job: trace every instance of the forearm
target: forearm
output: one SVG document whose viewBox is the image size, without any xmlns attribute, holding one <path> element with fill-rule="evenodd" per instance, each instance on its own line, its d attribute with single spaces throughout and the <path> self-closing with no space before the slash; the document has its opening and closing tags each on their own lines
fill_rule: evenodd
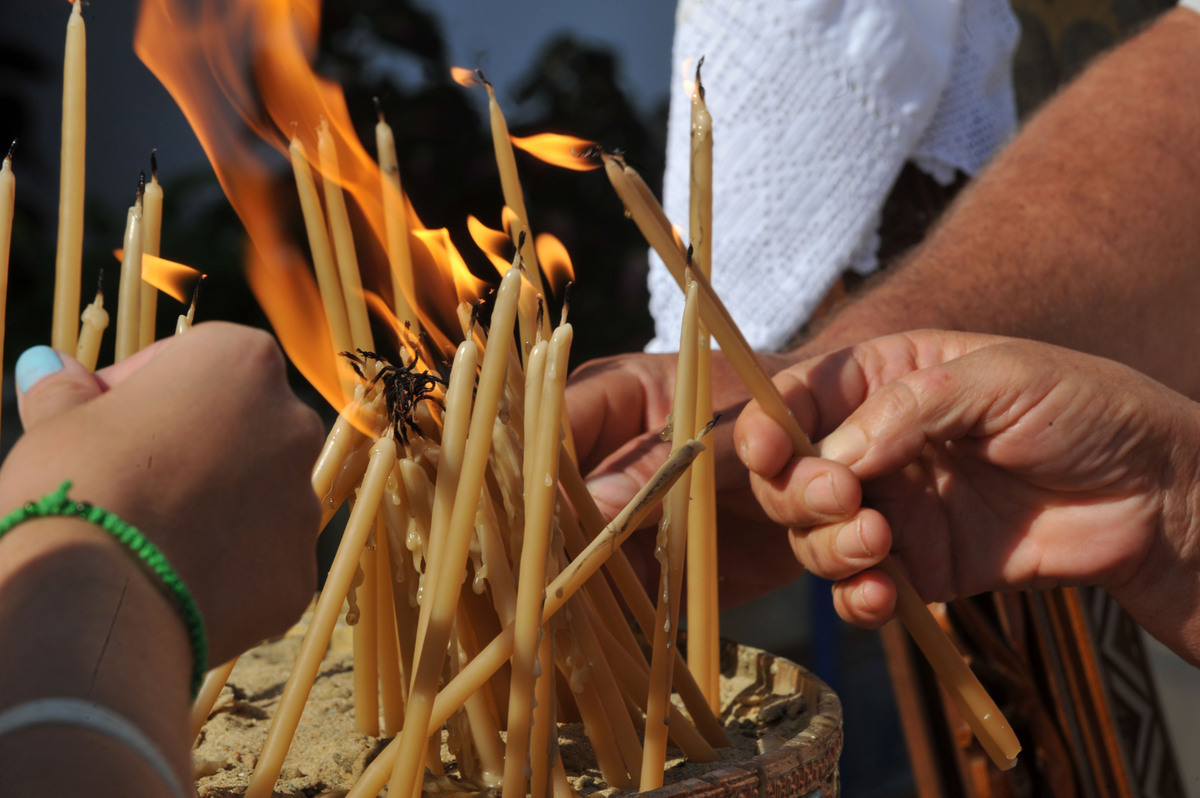
<svg viewBox="0 0 1200 798">
<path fill-rule="evenodd" d="M 189 741 L 185 738 L 191 651 L 174 606 L 120 545 L 90 523 L 73 519 L 51 518 L 21 524 L 0 541 L 0 637 L 5 655 L 0 661 L 0 711 L 40 698 L 82 698 L 118 713 L 156 743 L 184 786 L 190 783 Z M 26 727 L 0 737 L 0 754 L 6 785 L 22 794 L 169 795 L 163 783 L 135 752 L 100 733 L 65 724 Z"/>
<path fill-rule="evenodd" d="M 1149 30 L 1100 61 L 1046 107 L 960 199 L 925 244 L 876 287 L 843 309 L 803 350 L 809 354 L 895 331 L 925 327 L 991 332 L 1043 340 L 1120 360 L 1191 396 L 1200 395 L 1200 363 L 1179 356 L 1179 346 L 1200 336 L 1200 315 L 1194 312 L 1194 297 L 1200 296 L 1200 226 L 1194 219 L 1200 204 L 1200 57 L 1200 15 L 1183 9 L 1170 12 Z"/>
</svg>

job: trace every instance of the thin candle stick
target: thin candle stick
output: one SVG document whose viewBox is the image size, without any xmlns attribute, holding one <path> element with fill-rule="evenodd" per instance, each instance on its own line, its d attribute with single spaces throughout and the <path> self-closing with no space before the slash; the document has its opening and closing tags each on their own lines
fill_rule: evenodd
<svg viewBox="0 0 1200 798">
<path fill-rule="evenodd" d="M 175 334 L 179 335 L 191 329 L 194 319 L 198 301 L 200 290 L 206 276 L 201 274 L 194 287 L 192 297 L 188 309 L 185 314 L 181 314 L 177 320 Z"/>
<path fill-rule="evenodd" d="M 963 714 L 999 769 L 1011 768 L 1021 747 L 1007 720 L 918 597 L 916 601 L 898 602 L 897 614 L 957 704 L 967 710 Z M 692 277 L 699 289 L 699 315 L 763 411 L 784 429 L 791 439 L 795 456 L 816 456 L 816 450 L 792 414 L 777 387 L 763 368 L 739 329 L 703 274 L 697 271 Z M 605 170 L 639 228 L 681 286 L 685 286 L 685 261 L 675 245 L 665 215 L 637 173 L 614 156 L 605 154 Z M 889 557 L 880 564 L 902 594 L 917 595 L 906 575 L 892 564 Z"/>
<path fill-rule="evenodd" d="M 490 126 L 493 140 L 494 151 L 500 178 L 505 205 L 515 213 L 520 223 L 519 227 L 514 227 L 510 232 L 514 245 L 518 247 L 522 259 L 531 273 L 530 279 L 540 295 L 546 296 L 545 287 L 542 281 L 527 212 L 516 166 L 513 149 L 505 117 L 496 99 L 494 87 L 477 70 L 476 75 L 488 94 Z"/>
<path fill-rule="evenodd" d="M 547 622 L 579 588 L 597 571 L 660 502 L 666 493 L 687 470 L 698 453 L 705 449 L 702 443 L 692 440 L 671 455 L 630 501 L 596 537 L 584 552 L 570 562 L 547 587 L 541 622 Z M 427 717 L 422 740 L 433 734 L 468 697 L 482 686 L 511 656 L 514 637 L 514 624 L 509 624 L 438 693 Z M 366 798 L 375 796 L 386 785 L 395 765 L 402 760 L 402 735 L 394 738 L 353 785 L 346 798 Z M 412 717 L 406 717 L 406 729 Z"/>
<path fill-rule="evenodd" d="M 656 550 L 661 565 L 660 590 L 656 611 L 650 677 L 650 692 L 647 700 L 643 759 L 639 788 L 642 793 L 662 786 L 665 767 L 667 736 L 667 710 L 672 690 L 672 671 L 678 630 L 691 486 L 691 479 L 686 477 L 678 482 L 666 499 Z M 698 334 L 697 289 L 690 285 L 684 310 L 671 419 L 674 449 L 683 446 L 683 435 L 690 435 L 695 426 L 696 384 Z"/>
<path fill-rule="evenodd" d="M 340 183 L 340 171 L 336 143 L 329 130 L 328 122 L 323 119 L 318 128 L 318 152 L 326 205 L 327 220 L 329 225 L 352 340 L 355 347 L 369 352 L 375 349 L 369 321 L 355 246 L 344 195 Z"/>
<path fill-rule="evenodd" d="M 352 351 L 353 344 L 339 277 L 319 197 L 304 145 L 298 137 L 293 137 L 289 147 L 289 155 L 297 188 L 318 286 L 330 333 L 332 352 Z M 353 382 L 348 370 L 343 373 L 343 391 L 348 401 L 353 395 Z"/>
<path fill-rule="evenodd" d="M 200 689 L 191 707 L 190 716 L 192 741 L 197 739 L 213 708 L 221 692 L 237 662 L 237 656 L 227 662 L 209 671 L 205 676 Z"/>
<path fill-rule="evenodd" d="M 143 251 L 145 255 L 159 256 L 161 244 L 161 228 L 163 204 L 163 191 L 157 179 L 157 160 L 156 151 L 152 151 L 150 156 L 151 166 L 151 180 L 146 186 L 143 198 Z M 158 290 L 148 282 L 143 281 L 140 300 L 140 319 L 139 348 L 144 348 L 153 343 L 155 336 Z"/>
<path fill-rule="evenodd" d="M 86 125 L 86 31 L 81 12 L 83 2 L 75 0 L 67 26 L 64 61 L 62 135 L 60 166 L 60 184 L 52 340 L 53 349 L 64 352 L 75 352 L 80 298 L 80 274 L 82 254 L 85 173 Z"/>
<path fill-rule="evenodd" d="M 419 320 L 409 301 L 414 289 L 408 227 L 393 129 L 386 123 L 376 97 L 378 120 L 375 128 L 377 155 L 381 177 L 381 189 L 387 248 L 394 296 L 394 311 L 400 324 L 409 324 L 412 330 L 420 330 Z"/>
<path fill-rule="evenodd" d="M 120 362 L 138 351 L 140 343 L 140 305 L 142 278 L 141 269 L 143 241 L 142 226 L 142 190 L 140 185 L 137 200 L 128 211 L 118 297 L 117 320 L 115 342 L 115 361 Z"/>
<path fill-rule="evenodd" d="M 359 733 L 370 736 L 379 736 L 378 651 L 378 612 L 376 552 L 369 539 L 360 556 L 359 569 L 362 575 L 361 582 L 355 590 L 355 599 L 358 609 L 358 617 L 352 628 L 353 668 L 355 726 Z"/>
<path fill-rule="evenodd" d="M 81 326 L 75 355 L 77 360 L 89 371 L 95 371 L 103 335 L 109 324 L 109 315 L 104 308 L 103 279 L 104 272 L 100 271 L 95 299 L 86 307 L 81 315 Z"/>
<path fill-rule="evenodd" d="M 368 536 L 373 528 L 387 480 L 395 463 L 396 453 L 394 442 L 389 438 L 380 438 L 372 447 L 369 465 L 356 503 L 348 522 L 295 663 L 286 684 L 257 764 L 245 793 L 246 798 L 267 798 L 271 795 L 336 622 Z"/>
<path fill-rule="evenodd" d="M 537 420 L 536 439 L 526 449 L 526 458 L 532 458 L 533 464 L 527 473 L 526 490 L 525 526 L 517 587 L 517 607 L 511 681 L 509 693 L 508 734 L 505 761 L 504 798 L 518 798 L 526 793 L 525 771 L 529 752 L 531 722 L 533 714 L 534 673 L 538 656 L 538 640 L 554 503 L 557 492 L 561 414 L 573 329 L 569 323 L 556 329 L 547 348 L 545 372 L 535 415 L 526 417 L 527 423 Z"/>
<path fill-rule="evenodd" d="M 424 600 L 421 604 L 416 640 L 417 652 L 421 648 L 433 603 L 430 599 L 439 575 L 438 570 L 430 565 L 439 561 L 439 548 L 446 538 L 457 493 L 470 421 L 475 385 L 478 348 L 473 340 L 468 339 L 459 345 L 452 365 L 446 394 L 442 433 L 429 530 L 429 548 L 425 553 L 426 565 L 423 589 Z"/>
<path fill-rule="evenodd" d="M 713 454 L 710 450 L 699 457 L 693 467 L 692 502 L 689 507 L 687 558 L 688 612 L 687 660 L 689 668 L 715 714 L 720 711 L 719 615 L 715 465 Z M 712 118 L 707 108 L 701 76 L 702 57 L 696 65 L 691 110 L 690 215 L 691 268 L 711 278 L 713 162 Z M 711 343 L 707 329 L 700 325 L 697 368 L 696 424 L 702 428 L 712 417 Z"/>
<path fill-rule="evenodd" d="M 471 418 L 463 464 L 443 551 L 432 563 L 437 570 L 436 590 L 425 598 L 431 606 L 423 635 L 418 641 L 418 651 L 405 724 L 399 737 L 401 742 L 389 790 L 399 798 L 410 798 L 418 793 L 423 769 L 418 756 L 427 739 L 427 721 L 432 711 L 435 687 L 444 661 L 451 623 L 454 617 L 470 539 L 491 445 L 492 431 L 506 377 L 511 338 L 520 286 L 520 273 L 511 269 L 501 282 L 492 316 L 491 343 L 484 356 L 475 405 Z"/>
<path fill-rule="evenodd" d="M 15 178 L 12 169 L 12 157 L 16 142 L 14 141 L 0 167 L 0 355 L 3 351 L 7 297 L 8 273 L 12 231 L 15 209 Z M 2 382 L 2 369 L 0 369 L 0 382 Z"/>
<path fill-rule="evenodd" d="M 403 710 L 402 683 L 400 667 L 396 613 L 394 604 L 392 550 L 385 520 L 385 510 L 381 510 L 376 522 L 375 537 L 376 544 L 377 634 L 377 644 L 381 711 L 382 718 L 380 729 L 383 736 L 394 736 L 403 724 Z M 393 474 L 389 479 L 388 486 L 381 501 L 385 505 L 392 504 L 397 480 L 393 468 Z"/>
</svg>

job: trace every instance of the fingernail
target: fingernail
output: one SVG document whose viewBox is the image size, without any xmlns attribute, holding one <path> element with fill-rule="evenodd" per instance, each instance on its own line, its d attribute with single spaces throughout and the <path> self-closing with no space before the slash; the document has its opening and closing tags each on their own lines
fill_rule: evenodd
<svg viewBox="0 0 1200 798">
<path fill-rule="evenodd" d="M 810 511 L 821 515 L 844 515 L 844 510 L 834 492 L 832 473 L 826 472 L 819 475 L 809 482 L 804 491 L 804 501 Z"/>
<path fill-rule="evenodd" d="M 588 479 L 587 484 L 588 490 L 602 509 L 609 508 L 623 508 L 636 492 L 638 488 L 634 481 L 624 474 L 618 472 L 605 474 Z"/>
<path fill-rule="evenodd" d="M 835 430 L 820 443 L 819 452 L 821 457 L 848 465 L 852 465 L 862 458 L 868 447 L 868 443 L 865 433 L 855 424 L 845 424 Z"/>
<path fill-rule="evenodd" d="M 15 367 L 15 374 L 18 390 L 22 393 L 26 393 L 37 383 L 45 377 L 59 371 L 64 367 L 57 352 L 48 346 L 38 345 L 28 349 L 20 355 Z"/>
<path fill-rule="evenodd" d="M 837 532 L 834 543 L 838 552 L 848 560 L 858 560 L 871 557 L 871 553 L 865 543 L 862 534 L 861 519 L 854 522 L 846 524 Z"/>
</svg>

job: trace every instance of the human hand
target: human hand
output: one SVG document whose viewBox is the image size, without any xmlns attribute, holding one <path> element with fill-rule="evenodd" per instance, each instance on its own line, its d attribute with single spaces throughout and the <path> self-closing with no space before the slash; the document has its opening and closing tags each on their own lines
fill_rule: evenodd
<svg viewBox="0 0 1200 798">
<path fill-rule="evenodd" d="M 817 446 L 823 458 L 792 459 L 789 438 L 751 403 L 737 423 L 735 440 L 768 516 L 789 527 L 795 556 L 813 572 L 836 581 L 833 601 L 843 619 L 865 626 L 878 626 L 894 613 L 895 586 L 876 566 L 889 551 L 902 562 L 924 599 L 939 602 L 988 590 L 1094 584 L 1108 589 L 1149 631 L 1195 662 L 1200 662 L 1200 546 L 1194 523 L 1200 415 L 1188 399 L 1117 363 L 1042 344 L 981 335 L 919 332 L 877 339 L 794 367 L 775 377 L 800 419 L 826 438 Z"/>
<path fill-rule="evenodd" d="M 299 401 L 287 386 L 282 355 L 268 334 L 228 323 L 198 324 L 186 335 L 164 340 L 133 357 L 92 375 L 70 357 L 61 356 L 62 369 L 45 375 L 18 397 L 26 434 L 16 443 L 0 471 L 0 511 L 53 491 L 65 479 L 73 480 L 72 498 L 101 505 L 142 531 L 162 550 L 192 592 L 205 619 L 212 662 L 224 662 L 263 639 L 286 630 L 311 599 L 316 583 L 315 539 L 320 508 L 310 485 L 310 471 L 322 441 L 318 415 Z"/>
<path fill-rule="evenodd" d="M 572 376 L 565 394 L 580 465 L 596 503 L 607 518 L 615 516 L 669 455 L 670 444 L 659 438 L 672 406 L 677 355 L 629 354 L 592 361 L 580 367 Z M 714 451 L 718 497 L 720 595 L 723 606 L 738 605 L 796 578 L 803 572 L 789 552 L 782 528 L 766 517 L 751 491 L 747 472 L 732 448 L 733 423 L 749 396 L 741 380 L 718 350 L 713 353 L 713 406 L 720 419 L 704 443 Z M 647 518 L 646 525 L 623 546 L 633 566 L 652 589 L 657 584 L 658 566 L 652 555 L 659 512 Z M 788 361 L 780 356 L 762 355 L 768 373 L 782 368 Z"/>
</svg>

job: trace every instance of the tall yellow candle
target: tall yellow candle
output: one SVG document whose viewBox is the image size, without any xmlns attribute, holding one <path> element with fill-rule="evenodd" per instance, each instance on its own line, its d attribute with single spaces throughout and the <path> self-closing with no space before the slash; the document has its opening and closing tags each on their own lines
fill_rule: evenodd
<svg viewBox="0 0 1200 798">
<path fill-rule="evenodd" d="M 394 442 L 389 438 L 379 438 L 372 448 L 366 475 L 316 606 L 313 616 L 269 729 L 266 741 L 245 794 L 246 798 L 267 798 L 271 795 L 339 614 L 368 536 L 373 528 L 386 483 L 395 463 L 396 453 Z"/>
<path fill-rule="evenodd" d="M 526 791 L 526 773 L 533 708 L 534 676 L 538 655 L 538 639 L 555 498 L 557 494 L 561 415 L 573 330 L 569 323 L 555 329 L 548 346 L 540 399 L 536 409 L 536 440 L 526 442 L 525 457 L 534 459 L 525 484 L 526 498 L 525 524 L 518 580 L 517 607 L 509 698 L 508 730 L 504 782 L 504 798 L 520 798 Z"/>
<path fill-rule="evenodd" d="M 97 364 L 99 350 L 104 332 L 109 325 L 109 315 L 104 308 L 103 271 L 101 276 L 94 301 L 87 306 L 81 315 L 81 324 L 76 351 L 76 359 L 90 371 L 94 371 Z"/>
<path fill-rule="evenodd" d="M 397 318 L 401 324 L 408 323 L 415 334 L 420 328 L 419 321 L 410 301 L 414 288 L 406 211 L 393 130 L 387 123 L 381 111 L 375 129 L 378 161 L 381 175 L 381 189 L 387 246 L 394 296 L 394 309 Z"/>
<path fill-rule="evenodd" d="M 473 404 L 478 358 L 478 347 L 474 340 L 468 339 L 458 346 L 452 365 L 446 392 L 441 441 L 429 528 L 429 547 L 425 554 L 426 564 L 423 593 L 425 599 L 421 604 L 417 637 L 418 652 L 424 638 L 433 604 L 428 598 L 434 594 L 438 571 L 430 565 L 439 561 L 441 547 L 445 540 L 457 494 Z"/>
<path fill-rule="evenodd" d="M 357 732 L 370 736 L 378 736 L 379 730 L 378 608 L 376 549 L 368 543 L 360 555 L 359 569 L 362 575 L 362 580 L 355 590 L 355 600 L 359 611 L 357 621 L 352 628 L 355 724 Z"/>
<path fill-rule="evenodd" d="M 128 211 L 118 297 L 117 320 L 115 342 L 115 361 L 119 362 L 139 351 L 141 323 L 140 306 L 142 281 L 141 270 L 143 244 L 142 221 L 142 193 L 139 187 L 138 199 Z"/>
<path fill-rule="evenodd" d="M 340 172 L 336 143 L 330 133 L 327 121 L 323 120 L 318 129 L 318 151 L 326 204 L 327 217 L 333 243 L 352 340 L 355 347 L 370 351 L 374 351 L 374 346 L 353 236 L 344 195 L 340 183 Z"/>
<path fill-rule="evenodd" d="M 388 488 L 383 497 L 384 509 L 377 518 L 376 531 L 376 581 L 378 609 L 378 659 L 381 713 L 381 733 L 385 736 L 394 736 L 403 725 L 403 689 L 399 647 L 392 558 L 402 556 L 401 552 L 392 552 L 388 531 L 384 518 L 390 504 L 393 512 L 400 513 L 392 487 L 396 486 L 396 492 L 403 490 L 394 467 Z"/>
<path fill-rule="evenodd" d="M 489 118 L 496 160 L 505 203 L 517 216 L 521 225 L 514 226 L 510 233 L 514 244 L 520 248 L 520 255 L 531 274 L 530 278 L 539 293 L 545 295 L 545 287 L 542 281 L 534 244 L 534 238 L 530 226 L 515 161 L 514 153 L 505 117 L 496 99 L 493 85 L 481 77 L 480 80 L 487 92 L 489 101 Z M 525 233 L 523 242 L 520 237 L 521 231 Z"/>
<path fill-rule="evenodd" d="M 60 185 L 52 343 L 54 349 L 65 352 L 75 352 L 80 298 L 80 276 L 82 253 L 85 175 L 86 114 L 86 29 L 81 13 L 82 2 L 75 0 L 67 26 L 63 82 L 63 102 Z"/>
<path fill-rule="evenodd" d="M 444 546 L 433 567 L 437 568 L 437 588 L 433 595 L 425 595 L 431 607 L 418 654 L 404 727 L 389 790 L 399 798 L 410 798 L 418 793 L 424 767 L 420 755 L 428 738 L 426 727 L 432 711 L 436 686 L 443 664 L 452 623 L 454 619 L 475 517 L 491 445 L 492 431 L 505 381 L 520 284 L 520 272 L 512 268 L 502 279 L 493 311 L 489 346 L 484 356 L 475 404 L 472 414 L 462 470 Z"/>
<path fill-rule="evenodd" d="M 720 712 L 720 662 L 715 459 L 710 451 L 701 455 L 693 466 L 692 485 L 693 500 L 689 507 L 687 558 L 688 612 L 687 663 L 713 712 Z M 704 61 L 702 57 L 696 67 L 691 109 L 690 214 L 689 227 L 693 268 L 711 278 L 713 141 L 711 115 L 708 111 L 700 73 Z M 710 336 L 701 324 L 697 365 L 696 425 L 695 435 L 713 416 Z"/>
<path fill-rule="evenodd" d="M 156 151 L 151 152 L 151 181 L 146 185 L 143 197 L 143 251 L 145 255 L 160 256 L 163 198 L 163 191 L 157 179 L 157 162 Z M 157 310 L 157 288 L 143 281 L 140 303 L 141 320 L 139 338 L 139 347 L 144 348 L 154 342 Z"/>
<path fill-rule="evenodd" d="M 662 787 L 668 730 L 667 719 L 670 698 L 687 538 L 688 509 L 690 500 L 691 480 L 685 477 L 676 484 L 666 499 L 656 550 L 661 566 L 660 591 L 656 612 L 650 676 L 650 690 L 646 708 L 644 750 L 639 788 L 642 792 Z M 695 426 L 698 328 L 698 297 L 696 287 L 690 286 L 685 305 L 672 409 L 673 449 L 681 448 Z"/>
<path fill-rule="evenodd" d="M 192 705 L 190 716 L 191 728 L 191 737 L 193 741 L 198 737 L 222 690 L 237 663 L 237 656 L 224 664 L 210 670 L 206 675 L 199 691 Z"/>
<path fill-rule="evenodd" d="M 12 231 L 15 207 L 15 178 L 12 168 L 12 158 L 15 141 L 0 166 L 0 357 L 3 352 L 7 296 L 8 272 Z M 0 380 L 2 380 L 2 369 L 0 369 Z"/>
<path fill-rule="evenodd" d="M 353 350 L 353 344 L 339 277 L 319 197 L 309 163 L 306 150 L 299 138 L 293 137 L 289 147 L 289 155 L 295 179 L 319 290 L 329 329 L 333 353 Z M 347 371 L 343 371 L 343 389 L 347 402 L 353 395 L 353 382 Z"/>
</svg>

